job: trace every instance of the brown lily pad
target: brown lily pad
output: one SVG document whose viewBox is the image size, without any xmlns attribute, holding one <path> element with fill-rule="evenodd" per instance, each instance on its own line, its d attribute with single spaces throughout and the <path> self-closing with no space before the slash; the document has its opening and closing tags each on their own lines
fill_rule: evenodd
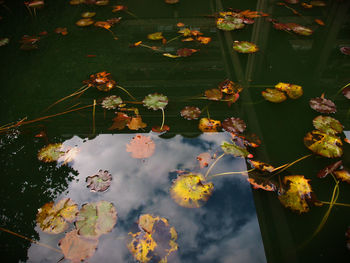
<svg viewBox="0 0 350 263">
<path fill-rule="evenodd" d="M 246 129 L 246 125 L 244 121 L 242 119 L 238 118 L 231 117 L 226 119 L 222 122 L 222 126 L 225 131 L 235 133 L 242 133 Z"/>
<path fill-rule="evenodd" d="M 90 191 L 95 192 L 103 192 L 107 190 L 111 184 L 112 178 L 111 174 L 106 170 L 105 171 L 101 170 L 98 170 L 100 171 L 96 174 L 92 176 L 88 176 L 86 179 L 87 187 L 90 188 Z"/>
<path fill-rule="evenodd" d="M 186 106 L 186 107 L 182 109 L 180 113 L 182 117 L 188 120 L 191 120 L 198 119 L 201 113 L 201 111 L 198 107 L 190 106 Z"/>
<path fill-rule="evenodd" d="M 309 103 L 310 107 L 316 111 L 323 113 L 335 113 L 336 111 L 336 106 L 334 102 L 328 99 L 326 99 L 322 96 L 320 97 L 314 98 L 309 101 Z"/>
</svg>

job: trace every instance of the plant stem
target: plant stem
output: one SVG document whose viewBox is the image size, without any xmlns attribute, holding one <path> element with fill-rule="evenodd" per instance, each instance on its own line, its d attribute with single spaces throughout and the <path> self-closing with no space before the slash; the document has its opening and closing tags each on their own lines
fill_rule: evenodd
<svg viewBox="0 0 350 263">
<path fill-rule="evenodd" d="M 129 95 L 132 99 L 136 101 L 136 98 L 129 93 L 126 89 L 120 86 L 115 86 L 118 88 L 122 90 Z"/>
<path fill-rule="evenodd" d="M 168 41 L 167 40 L 167 44 L 181 37 L 183 35 L 178 35 L 180 36 L 177 36 L 173 38 Z"/>
<path fill-rule="evenodd" d="M 207 108 L 206 107 L 207 115 L 208 119 L 210 119 L 209 108 L 209 104 Z"/>
<path fill-rule="evenodd" d="M 160 129 L 161 132 L 163 129 L 163 128 L 165 121 L 165 115 L 164 110 L 165 109 L 161 108 L 162 114 L 162 123 Z"/>
<path fill-rule="evenodd" d="M 341 206 L 350 207 L 350 204 L 342 203 L 333 203 L 334 206 L 335 205 Z M 318 201 L 324 204 L 332 204 L 331 202 L 322 201 Z"/>
<path fill-rule="evenodd" d="M 211 165 L 208 169 L 204 177 L 206 178 L 215 165 L 225 154 L 226 153 L 224 153 L 220 155 Z"/>
<path fill-rule="evenodd" d="M 95 132 L 95 111 L 96 105 L 96 101 L 94 98 L 93 105 L 93 126 L 92 133 L 94 136 Z"/>
<path fill-rule="evenodd" d="M 40 246 L 45 247 L 52 250 L 62 254 L 63 253 L 59 250 L 55 248 L 45 244 L 39 242 L 24 236 L 17 233 L 11 231 L 7 229 L 0 227 L 0 230 L 16 236 L 26 240 L 32 243 L 36 244 Z"/>
<path fill-rule="evenodd" d="M 341 91 L 342 93 L 342 89 L 343 90 L 349 86 L 350 86 L 350 83 L 347 84 L 337 91 L 337 92 L 334 96 L 334 97 L 337 96 Z"/>
<path fill-rule="evenodd" d="M 218 173 L 210 176 L 207 178 L 211 178 L 224 175 L 239 174 L 246 174 L 255 170 L 255 168 L 251 168 L 253 169 L 243 171 L 231 172 Z"/>
<path fill-rule="evenodd" d="M 298 159 L 291 163 L 288 163 L 274 169 L 273 172 L 279 170 L 277 173 L 273 174 L 276 175 L 287 169 L 298 162 L 299 162 L 313 155 L 311 154 L 307 155 L 306 155 Z M 280 170 L 278 169 L 282 169 Z"/>
<path fill-rule="evenodd" d="M 133 16 L 133 17 L 138 19 L 138 17 L 134 14 L 131 12 L 127 10 L 123 10 L 124 12 L 132 16 Z"/>
</svg>

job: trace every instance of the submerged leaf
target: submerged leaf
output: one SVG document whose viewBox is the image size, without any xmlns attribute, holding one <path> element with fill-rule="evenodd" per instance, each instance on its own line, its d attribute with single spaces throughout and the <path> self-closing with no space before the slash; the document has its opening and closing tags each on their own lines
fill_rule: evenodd
<svg viewBox="0 0 350 263">
<path fill-rule="evenodd" d="M 79 235 L 90 238 L 97 238 L 101 235 L 110 232 L 113 228 L 117 221 L 117 213 L 115 208 L 111 202 L 105 201 L 101 201 L 94 203 L 88 203 L 83 205 L 78 214 L 77 220 L 75 224 L 77 230 Z"/>
<path fill-rule="evenodd" d="M 38 153 L 38 158 L 40 161 L 47 162 L 54 162 L 56 161 L 66 153 L 62 150 L 63 145 L 60 143 L 56 143 L 54 144 L 50 144 L 40 149 L 40 150 Z"/>
<path fill-rule="evenodd" d="M 145 97 L 143 101 L 142 101 L 144 106 L 145 106 L 149 109 L 157 110 L 160 109 L 164 109 L 168 103 L 168 97 L 162 94 L 154 93 L 155 94 L 150 94 Z"/>
<path fill-rule="evenodd" d="M 289 176 L 284 176 L 283 183 L 287 186 L 287 190 L 283 192 L 278 197 L 280 201 L 285 207 L 289 208 L 295 212 L 304 213 L 309 211 L 309 207 L 307 202 L 311 197 L 312 190 L 308 179 L 306 179 L 301 175 L 293 175 Z"/>
<path fill-rule="evenodd" d="M 191 120 L 198 119 L 201 113 L 201 111 L 198 107 L 190 106 L 186 106 L 186 107 L 182 109 L 180 113 L 182 117 L 188 120 Z"/>
<path fill-rule="evenodd" d="M 217 101 L 221 99 L 223 95 L 222 96 L 222 92 L 218 89 L 214 88 L 215 89 L 206 90 L 205 92 L 205 96 L 210 100 L 215 100 Z"/>
<path fill-rule="evenodd" d="M 95 252 L 98 245 L 98 239 L 90 239 L 84 238 L 79 235 L 78 236 L 77 230 L 73 230 L 65 235 L 66 236 L 59 241 L 59 245 L 65 258 L 66 259 L 70 260 L 74 263 L 78 263 L 87 259 L 93 256 Z"/>
<path fill-rule="evenodd" d="M 194 53 L 198 51 L 199 50 L 194 49 L 182 48 L 177 50 L 177 55 L 181 57 L 186 57 L 190 56 Z"/>
<path fill-rule="evenodd" d="M 171 54 L 169 53 L 163 53 L 163 57 L 164 56 L 171 58 L 178 58 L 181 56 Z"/>
<path fill-rule="evenodd" d="M 133 158 L 144 159 L 144 158 L 148 158 L 154 154 L 156 145 L 155 144 L 153 140 L 149 137 L 138 134 L 131 140 L 129 145 L 128 143 L 126 146 L 126 151 L 131 153 Z"/>
<path fill-rule="evenodd" d="M 101 170 L 99 170 L 98 174 L 96 174 L 92 176 L 88 176 L 86 179 L 87 187 L 90 188 L 90 191 L 95 192 L 103 192 L 107 190 L 111 184 L 112 178 L 111 174 L 106 170 L 105 171 Z"/>
<path fill-rule="evenodd" d="M 122 99 L 119 96 L 113 95 L 105 98 L 104 98 L 101 104 L 103 108 L 110 110 L 112 109 L 116 109 L 119 105 L 123 103 Z"/>
<path fill-rule="evenodd" d="M 287 98 L 284 92 L 280 91 L 276 89 L 267 88 L 266 90 L 261 93 L 264 98 L 269 101 L 275 103 L 280 103 L 286 100 Z"/>
<path fill-rule="evenodd" d="M 206 118 L 201 118 L 199 124 L 199 129 L 203 132 L 217 132 L 218 130 L 221 126 L 221 122 L 219 120 L 215 120 Z"/>
<path fill-rule="evenodd" d="M 324 116 L 320 115 L 313 119 L 313 126 L 318 130 L 327 134 L 334 135 L 335 135 L 342 132 L 343 131 L 343 127 L 339 121 L 333 118 L 328 116 Z"/>
<path fill-rule="evenodd" d="M 304 143 L 306 147 L 315 153 L 328 158 L 333 158 L 340 157 L 343 153 L 341 146 L 342 146 L 342 142 L 341 139 L 333 135 L 330 135 L 317 130 L 308 133 L 307 134 L 304 138 Z"/>
<path fill-rule="evenodd" d="M 323 113 L 335 113 L 336 111 L 336 106 L 333 101 L 323 98 L 323 96 L 321 97 L 319 97 L 311 99 L 309 102 L 310 107 L 316 111 Z"/>
<path fill-rule="evenodd" d="M 235 144 L 231 144 L 227 142 L 223 141 L 221 144 L 221 147 L 225 154 L 230 154 L 234 156 L 235 157 L 241 157 L 245 158 L 251 156 L 251 155 L 246 149 Z"/>
<path fill-rule="evenodd" d="M 254 189 L 261 189 L 267 191 L 275 191 L 277 188 L 277 181 L 276 183 L 269 172 L 264 172 L 257 170 L 253 170 L 255 171 L 249 172 L 249 176 L 247 179 Z"/>
<path fill-rule="evenodd" d="M 181 206 L 189 208 L 197 208 L 203 205 L 208 200 L 212 193 L 214 185 L 210 182 L 206 182 L 205 178 L 200 174 L 184 174 L 179 176 L 174 180 L 172 185 L 170 189 L 170 193 L 172 198 L 175 202 Z"/>
<path fill-rule="evenodd" d="M 246 129 L 246 125 L 244 121 L 239 118 L 236 118 L 232 117 L 226 119 L 222 122 L 222 126 L 225 131 L 235 133 L 242 133 Z"/>
<path fill-rule="evenodd" d="M 68 198 L 63 198 L 65 199 L 60 200 L 56 205 L 52 202 L 47 203 L 39 209 L 36 219 L 37 222 L 42 231 L 52 234 L 57 234 L 62 232 L 67 229 L 68 225 L 67 222 L 72 222 L 75 218 L 78 211 L 78 206 L 72 200 Z"/>
<path fill-rule="evenodd" d="M 256 44 L 246 41 L 234 41 L 233 45 L 233 49 L 238 52 L 241 53 L 254 53 L 258 51 L 259 49 Z"/>
</svg>

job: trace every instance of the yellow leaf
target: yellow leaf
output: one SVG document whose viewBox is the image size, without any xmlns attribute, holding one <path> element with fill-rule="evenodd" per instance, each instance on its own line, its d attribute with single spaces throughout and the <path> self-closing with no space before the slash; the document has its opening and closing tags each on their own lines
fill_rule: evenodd
<svg viewBox="0 0 350 263">
<path fill-rule="evenodd" d="M 201 118 L 199 124 L 199 129 L 203 132 L 216 132 L 219 130 L 217 129 L 221 127 L 221 122 L 219 120 L 215 120 L 206 118 Z"/>
<path fill-rule="evenodd" d="M 154 32 L 156 33 L 148 34 L 147 38 L 151 40 L 161 40 L 165 37 L 162 36 L 162 32 Z"/>
<path fill-rule="evenodd" d="M 181 56 L 171 54 L 169 53 L 163 53 L 163 57 L 164 56 L 172 58 L 178 58 Z"/>
</svg>

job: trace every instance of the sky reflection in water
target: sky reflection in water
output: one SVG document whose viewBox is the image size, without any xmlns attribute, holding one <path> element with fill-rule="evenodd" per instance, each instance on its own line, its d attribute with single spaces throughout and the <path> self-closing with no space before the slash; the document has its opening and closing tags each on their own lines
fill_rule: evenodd
<svg viewBox="0 0 350 263">
<path fill-rule="evenodd" d="M 101 135 L 92 140 L 84 141 L 78 137 L 74 137 L 63 144 L 79 147 L 80 151 L 75 160 L 70 165 L 79 172 L 78 180 L 70 182 L 67 191 L 58 198 L 68 197 L 75 201 L 80 207 L 83 203 L 105 200 L 112 202 L 118 210 L 118 221 L 112 232 L 102 236 L 96 253 L 88 262 L 135 262 L 126 246 L 126 237 L 132 226 L 141 214 L 148 213 L 167 218 L 170 224 L 177 230 L 179 249 L 175 262 L 266 262 L 262 241 L 250 187 L 244 176 L 238 175 L 232 175 L 217 177 L 213 180 L 214 186 L 214 193 L 204 207 L 193 209 L 184 208 L 176 204 L 169 195 L 169 190 L 172 180 L 176 178 L 175 169 L 187 169 L 205 174 L 206 168 L 200 169 L 196 158 L 198 154 L 209 151 L 213 153 L 220 151 L 220 143 L 224 140 L 229 141 L 229 135 L 222 133 L 204 134 L 194 139 L 185 138 L 179 135 L 170 139 L 162 139 L 153 134 L 148 134 L 156 144 L 156 150 L 153 156 L 144 160 L 131 158 L 131 154 L 126 151 L 126 146 L 135 134 Z M 99 169 L 107 170 L 113 175 L 113 181 L 109 189 L 103 193 L 93 193 L 86 187 L 85 178 L 97 173 Z M 29 262 L 57 262 L 63 255 L 32 244 L 28 252 Z M 244 159 L 226 156 L 220 160 L 211 173 L 246 170 L 246 165 Z M 40 242 L 56 247 L 58 242 L 64 235 L 49 235 L 37 229 L 40 234 Z"/>
</svg>

